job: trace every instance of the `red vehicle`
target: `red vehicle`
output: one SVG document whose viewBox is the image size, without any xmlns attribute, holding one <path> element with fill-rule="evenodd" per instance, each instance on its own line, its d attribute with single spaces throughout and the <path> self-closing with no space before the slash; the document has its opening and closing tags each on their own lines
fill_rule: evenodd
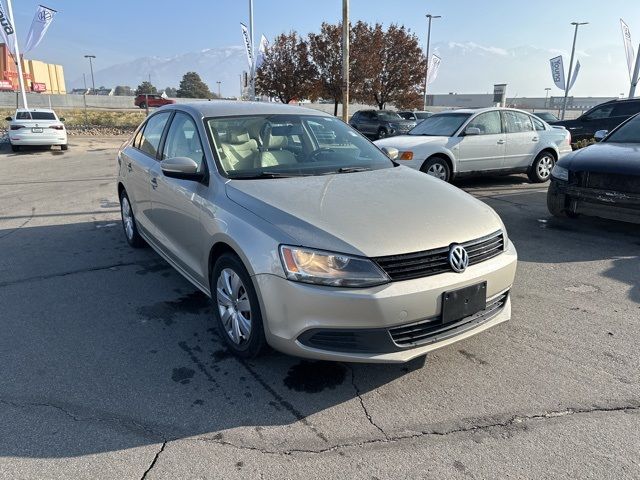
<svg viewBox="0 0 640 480">
<path fill-rule="evenodd" d="M 168 99 L 163 97 L 159 94 L 140 94 L 135 97 L 134 104 L 139 107 L 145 109 L 147 106 L 152 107 L 158 107 L 169 104 L 174 104 L 175 100 Z"/>
</svg>

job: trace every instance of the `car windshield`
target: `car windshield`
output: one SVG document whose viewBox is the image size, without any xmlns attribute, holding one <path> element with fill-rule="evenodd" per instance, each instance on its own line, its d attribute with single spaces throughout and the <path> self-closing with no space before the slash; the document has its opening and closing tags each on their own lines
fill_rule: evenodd
<svg viewBox="0 0 640 480">
<path fill-rule="evenodd" d="M 612 143 L 640 143 L 640 115 L 637 115 L 608 136 L 605 141 Z"/>
<path fill-rule="evenodd" d="M 432 116 L 433 114 L 430 112 L 415 112 L 415 116 L 419 119 L 426 119 Z"/>
<path fill-rule="evenodd" d="M 470 113 L 444 113 L 442 114 L 435 114 L 425 119 L 409 132 L 410 135 L 439 136 L 445 136 L 450 137 L 458 130 L 471 115 Z"/>
<path fill-rule="evenodd" d="M 381 112 L 376 112 L 378 113 L 378 117 L 380 120 L 387 121 L 401 120 L 403 118 L 398 114 L 394 112 L 379 111 Z"/>
<path fill-rule="evenodd" d="M 305 115 L 250 115 L 252 116 L 210 118 L 205 120 L 213 141 L 213 149 L 217 152 L 221 167 L 229 178 L 243 179 L 294 176 L 321 175 L 332 173 L 345 173 L 394 167 L 394 163 L 383 153 L 363 136 L 341 121 L 332 117 Z"/>
<path fill-rule="evenodd" d="M 20 111 L 16 113 L 16 119 L 19 120 L 56 120 L 54 112 L 38 112 L 36 111 L 32 112 L 24 111 Z"/>
</svg>

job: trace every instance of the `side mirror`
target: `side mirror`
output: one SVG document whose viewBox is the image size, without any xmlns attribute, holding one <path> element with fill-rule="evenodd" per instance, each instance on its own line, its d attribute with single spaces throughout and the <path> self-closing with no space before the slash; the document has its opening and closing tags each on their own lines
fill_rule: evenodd
<svg viewBox="0 0 640 480">
<path fill-rule="evenodd" d="M 61 122 L 65 122 L 65 118 L 64 117 L 60 117 L 59 120 Z"/>
<path fill-rule="evenodd" d="M 7 121 L 12 121 L 12 117 L 10 116 L 9 116 L 4 119 Z"/>
<path fill-rule="evenodd" d="M 475 127 L 467 127 L 464 132 L 465 136 L 470 136 L 481 135 L 481 132 L 479 128 Z"/>
<path fill-rule="evenodd" d="M 603 140 L 607 135 L 608 134 L 608 130 L 599 130 L 595 132 L 594 137 L 597 142 L 599 142 Z"/>
<path fill-rule="evenodd" d="M 168 177 L 189 180 L 200 180 L 203 178 L 203 174 L 198 171 L 198 164 L 192 159 L 188 157 L 175 157 L 173 158 L 165 159 L 160 164 L 163 174 Z"/>
<path fill-rule="evenodd" d="M 395 160 L 398 158 L 399 154 L 399 150 L 395 148 L 391 147 L 382 147 L 381 151 L 387 155 L 391 160 Z"/>
</svg>

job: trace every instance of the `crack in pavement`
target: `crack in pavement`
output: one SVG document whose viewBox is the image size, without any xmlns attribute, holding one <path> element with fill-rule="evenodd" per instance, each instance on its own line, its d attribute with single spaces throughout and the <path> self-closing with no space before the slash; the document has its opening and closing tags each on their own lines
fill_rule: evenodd
<svg viewBox="0 0 640 480">
<path fill-rule="evenodd" d="M 34 218 L 35 212 L 35 207 L 32 207 L 31 214 L 22 224 L 15 228 L 10 230 L 6 233 L 2 235 L 0 235 L 0 239 L 1 239 L 5 238 L 19 230 L 25 226 Z M 3 220 L 6 218 L 2 218 Z"/>
<path fill-rule="evenodd" d="M 635 402 L 628 405 L 611 407 L 575 408 L 567 408 L 563 410 L 547 412 L 541 414 L 525 415 L 515 415 L 504 421 L 464 427 L 446 430 L 426 430 L 414 433 L 367 440 L 359 442 L 344 443 L 321 449 L 290 449 L 281 451 L 269 450 L 257 447 L 237 444 L 216 438 L 206 437 L 198 437 L 184 440 L 219 444 L 219 445 L 232 447 L 241 450 L 255 451 L 267 455 L 290 456 L 296 454 L 322 454 L 348 448 L 358 448 L 371 445 L 393 443 L 430 436 L 446 436 L 459 433 L 465 433 L 489 430 L 493 428 L 506 428 L 530 421 L 538 421 L 576 415 L 581 415 L 602 412 L 627 412 L 640 410 L 640 402 Z"/>
<path fill-rule="evenodd" d="M 165 449 L 168 443 L 169 442 L 165 440 L 162 444 L 160 449 L 159 450 L 155 455 L 151 463 L 147 469 L 146 469 L 141 478 L 141 480 L 143 480 L 147 478 L 147 476 L 154 467 L 160 455 Z"/>
<path fill-rule="evenodd" d="M 374 421 L 367 408 L 365 404 L 362 396 L 360 390 L 355 381 L 355 371 L 352 365 L 346 364 L 346 365 L 351 371 L 351 382 L 356 394 L 358 398 L 362 409 L 370 424 L 380 431 L 385 438 L 389 438 L 386 432 L 376 423 Z"/>
<path fill-rule="evenodd" d="M 142 266 L 144 262 L 137 261 L 135 262 L 125 262 L 102 266 L 73 270 L 65 272 L 36 276 L 10 281 L 0 282 L 0 288 L 29 282 L 45 280 L 73 275 L 81 273 L 86 273 L 98 271 L 107 270 L 114 268 L 131 266 L 135 265 Z"/>
</svg>

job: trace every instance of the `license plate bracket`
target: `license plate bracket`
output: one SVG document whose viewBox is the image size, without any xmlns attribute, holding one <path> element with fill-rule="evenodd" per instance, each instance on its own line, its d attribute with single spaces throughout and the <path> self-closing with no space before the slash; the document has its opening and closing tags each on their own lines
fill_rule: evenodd
<svg viewBox="0 0 640 480">
<path fill-rule="evenodd" d="M 43 128 L 33 128 L 30 130 L 34 133 L 43 133 Z"/>
<path fill-rule="evenodd" d="M 487 281 L 476 284 L 456 290 L 445 292 L 442 295 L 442 323 L 445 324 L 455 322 L 479 312 L 486 308 L 486 303 Z"/>
</svg>

